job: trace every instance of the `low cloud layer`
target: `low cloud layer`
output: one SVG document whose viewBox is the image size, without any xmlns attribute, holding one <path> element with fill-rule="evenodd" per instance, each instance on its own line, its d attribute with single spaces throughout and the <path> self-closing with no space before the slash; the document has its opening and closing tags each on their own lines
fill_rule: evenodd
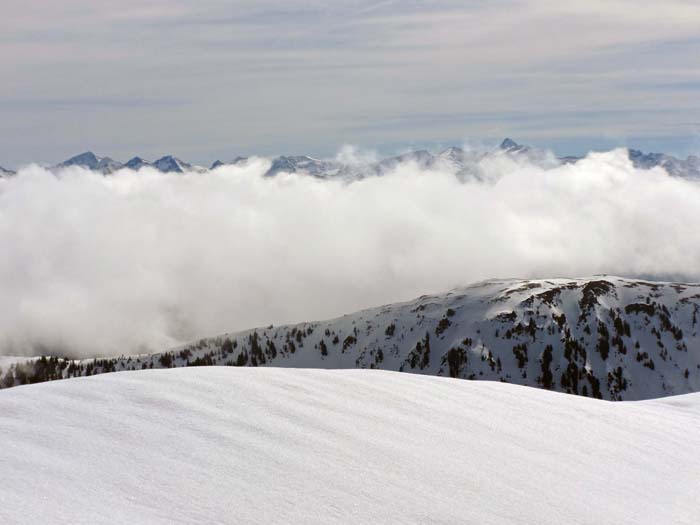
<svg viewBox="0 0 700 525">
<path fill-rule="evenodd" d="M 662 169 L 635 170 L 623 149 L 589 156 L 576 164 L 547 169 L 498 156 L 481 162 L 482 181 L 458 179 L 452 172 L 424 171 L 409 163 L 387 175 L 354 182 L 324 181 L 301 175 L 262 176 L 269 164 L 262 159 L 243 167 L 224 167 L 206 174 L 163 174 L 150 170 L 122 171 L 107 178 L 75 167 L 55 175 L 36 166 L 23 169 L 17 176 L 0 181 L 0 354 L 59 353 L 76 356 L 109 355 L 159 349 L 201 336 L 257 326 L 332 317 L 364 307 L 397 301 L 487 278 L 578 276 L 602 273 L 700 280 L 699 183 L 668 176 Z"/>
</svg>

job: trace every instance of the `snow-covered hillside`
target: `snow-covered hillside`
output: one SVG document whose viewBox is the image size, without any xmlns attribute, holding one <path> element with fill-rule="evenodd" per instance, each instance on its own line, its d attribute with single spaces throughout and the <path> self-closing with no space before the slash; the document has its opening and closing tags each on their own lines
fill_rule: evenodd
<svg viewBox="0 0 700 525">
<path fill-rule="evenodd" d="M 332 320 L 262 328 L 208 338 L 163 353 L 106 359 L 75 361 L 43 359 L 3 368 L 0 387 L 115 371 L 202 365 L 265 366 L 338 369 L 372 368 L 469 379 L 500 381 L 611 400 L 635 400 L 700 391 L 700 284 L 665 283 L 601 276 L 581 279 L 494 280 L 463 287 L 446 294 L 423 296 L 413 301 L 368 309 Z"/>
<path fill-rule="evenodd" d="M 4 522 L 123 523 L 412 523 L 696 523 L 700 510 L 700 455 L 700 394 L 643 402 L 609 403 L 498 383 L 476 382 L 375 371 L 342 371 L 209 368 L 132 372 L 28 386 L 0 392 L 0 496 L 0 517 Z"/>
</svg>

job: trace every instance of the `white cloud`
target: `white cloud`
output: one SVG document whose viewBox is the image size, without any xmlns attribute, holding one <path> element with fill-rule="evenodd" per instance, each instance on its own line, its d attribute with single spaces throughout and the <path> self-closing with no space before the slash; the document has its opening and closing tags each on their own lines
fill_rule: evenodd
<svg viewBox="0 0 700 525">
<path fill-rule="evenodd" d="M 143 348 L 156 349 L 193 338 L 247 327 L 336 316 L 362 307 L 396 301 L 482 279 L 499 276 L 573 276 L 600 273 L 667 276 L 699 280 L 700 240 L 696 223 L 700 200 L 700 184 L 670 177 L 661 170 L 635 171 L 622 150 L 592 155 L 575 165 L 546 170 L 502 158 L 481 164 L 487 182 L 459 182 L 452 173 L 418 171 L 415 166 L 401 166 L 392 174 L 348 184 L 292 175 L 263 178 L 264 160 L 240 168 L 226 167 L 207 174 L 166 175 L 150 171 L 122 172 L 106 178 L 80 169 L 65 170 L 57 177 L 34 165 L 22 170 L 18 177 L 0 180 L 0 344 L 2 353 L 30 352 L 32 345 L 82 355 L 129 353 Z"/>
</svg>

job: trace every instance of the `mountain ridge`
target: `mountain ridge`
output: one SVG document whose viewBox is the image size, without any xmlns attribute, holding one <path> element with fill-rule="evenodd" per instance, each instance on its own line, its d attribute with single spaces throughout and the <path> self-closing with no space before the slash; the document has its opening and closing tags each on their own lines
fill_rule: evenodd
<svg viewBox="0 0 700 525">
<path fill-rule="evenodd" d="M 423 296 L 411 301 L 370 308 L 330 320 L 257 328 L 207 337 L 160 353 L 78 361 L 56 359 L 30 360 L 4 369 L 0 387 L 122 370 L 207 365 L 296 367 L 303 368 L 371 368 L 468 379 L 500 381 L 608 400 L 638 400 L 700 391 L 700 284 L 661 282 L 608 276 L 571 279 L 493 279 L 458 288 L 446 293 Z"/>
<path fill-rule="evenodd" d="M 511 157 L 527 159 L 539 165 L 574 164 L 584 157 L 574 156 L 555 157 L 545 151 L 520 144 L 507 136 L 497 147 L 485 151 L 465 150 L 454 145 L 435 154 L 425 150 L 416 150 L 363 164 L 347 164 L 334 159 L 319 159 L 306 155 L 281 155 L 270 159 L 271 165 L 264 175 L 273 176 L 282 173 L 299 173 L 321 178 L 338 178 L 354 179 L 381 175 L 404 163 L 414 163 L 421 169 L 444 168 L 451 169 L 459 175 L 475 175 L 473 165 L 488 156 L 507 155 Z M 246 163 L 249 157 L 238 156 L 229 161 L 216 160 L 207 168 L 193 165 L 169 154 L 151 162 L 137 156 L 124 163 L 116 161 L 109 157 L 99 157 L 90 150 L 70 158 L 50 168 L 56 170 L 74 166 L 79 166 L 107 175 L 111 174 L 123 168 L 129 168 L 137 171 L 143 168 L 152 168 L 165 173 L 205 172 L 229 165 L 237 166 Z M 661 153 L 645 153 L 636 149 L 628 149 L 628 157 L 637 169 L 663 168 L 672 176 L 687 178 L 700 178 L 700 157 L 691 155 L 684 159 Z M 0 176 L 14 175 L 13 171 L 0 169 Z"/>
</svg>

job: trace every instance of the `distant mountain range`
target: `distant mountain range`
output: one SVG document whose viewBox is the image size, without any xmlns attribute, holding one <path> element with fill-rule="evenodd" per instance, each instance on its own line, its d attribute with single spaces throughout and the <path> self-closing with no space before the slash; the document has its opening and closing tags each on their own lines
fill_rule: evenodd
<svg viewBox="0 0 700 525">
<path fill-rule="evenodd" d="M 646 154 L 638 150 L 629 149 L 629 157 L 632 161 L 635 167 L 642 169 L 648 169 L 659 166 L 665 169 L 670 175 L 682 177 L 696 178 L 700 177 L 700 157 L 696 156 L 689 156 L 685 159 L 679 159 L 675 157 L 661 153 L 650 153 Z"/>
<path fill-rule="evenodd" d="M 147 161 L 140 157 L 135 157 L 124 163 L 119 162 L 114 160 L 109 157 L 99 157 L 91 152 L 86 152 L 75 156 L 53 167 L 53 169 L 67 168 L 73 166 L 78 166 L 107 174 L 112 173 L 120 169 L 127 168 L 134 170 L 138 170 L 146 167 L 150 167 L 164 173 L 183 173 L 187 171 L 207 171 L 204 169 L 190 164 L 170 155 L 167 155 L 152 162 Z"/>
<path fill-rule="evenodd" d="M 385 174 L 400 164 L 411 163 L 422 169 L 446 169 L 462 176 L 480 177 L 479 162 L 486 158 L 502 155 L 527 160 L 543 167 L 553 167 L 563 164 L 574 164 L 583 158 L 574 156 L 555 157 L 548 152 L 517 143 L 506 137 L 497 148 L 481 152 L 452 147 L 436 154 L 422 149 L 364 164 L 348 164 L 332 159 L 318 159 L 305 155 L 279 156 L 272 159 L 265 176 L 272 176 L 282 173 L 299 173 L 321 178 L 338 177 L 348 179 L 355 179 Z M 224 166 L 243 165 L 249 161 L 248 157 L 237 157 L 229 161 L 216 160 L 208 169 L 188 163 L 171 155 L 167 155 L 151 162 L 137 156 L 123 163 L 108 157 L 100 157 L 89 151 L 70 158 L 50 168 L 55 171 L 75 165 L 108 175 L 125 167 L 136 171 L 142 168 L 152 168 L 164 173 L 205 172 Z M 692 156 L 682 159 L 662 153 L 646 153 L 631 148 L 627 153 L 636 168 L 643 169 L 662 167 L 672 176 L 688 178 L 700 178 L 700 157 Z M 12 175 L 16 172 L 0 167 L 0 177 Z"/>
</svg>

